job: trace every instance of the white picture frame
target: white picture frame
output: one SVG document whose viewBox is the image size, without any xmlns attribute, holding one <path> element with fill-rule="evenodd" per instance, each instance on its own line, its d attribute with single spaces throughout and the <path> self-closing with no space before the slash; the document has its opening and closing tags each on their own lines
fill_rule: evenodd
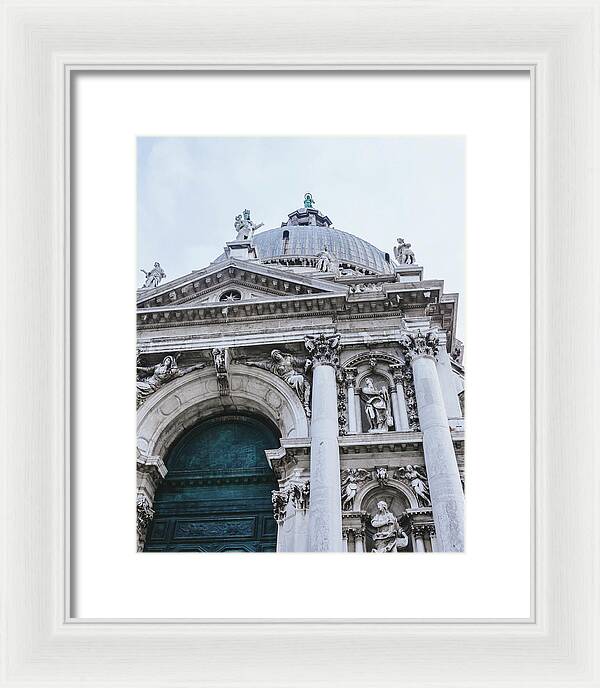
<svg viewBox="0 0 600 688">
<path fill-rule="evenodd" d="M 600 686 L 598 578 L 598 472 L 595 466 L 599 379 L 598 328 L 598 165 L 600 72 L 597 54 L 599 3 L 594 1 L 566 3 L 524 1 L 516 8 L 503 2 L 345 3 L 197 2 L 71 1 L 21 2 L 4 0 L 2 18 L 4 43 L 1 133 L 3 160 L 0 205 L 6 230 L 2 238 L 5 354 L 3 372 L 8 413 L 1 416 L 4 458 L 2 509 L 2 685 L 190 685 L 248 686 L 371 685 L 394 681 L 417 686 Z M 534 617 L 522 622 L 279 622 L 87 621 L 69 618 L 69 202 L 69 79 L 78 70 L 138 70 L 291 69 L 527 70 L 531 75 L 533 123 L 532 303 L 535 495 L 532 505 L 535 539 Z M 519 334 L 508 332 L 508 345 L 519 350 Z"/>
</svg>

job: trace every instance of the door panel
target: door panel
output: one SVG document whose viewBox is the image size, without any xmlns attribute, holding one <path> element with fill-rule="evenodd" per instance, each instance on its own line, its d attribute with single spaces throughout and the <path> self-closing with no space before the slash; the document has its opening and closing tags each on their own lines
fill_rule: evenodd
<svg viewBox="0 0 600 688">
<path fill-rule="evenodd" d="M 278 488 L 276 479 L 266 460 L 264 449 L 278 447 L 279 440 L 274 430 L 266 423 L 257 418 L 235 415 L 216 418 L 198 424 L 177 441 L 166 457 L 167 476 L 156 492 L 154 504 L 155 516 L 150 526 L 145 551 L 275 551 L 277 534 L 271 503 L 271 491 Z"/>
</svg>

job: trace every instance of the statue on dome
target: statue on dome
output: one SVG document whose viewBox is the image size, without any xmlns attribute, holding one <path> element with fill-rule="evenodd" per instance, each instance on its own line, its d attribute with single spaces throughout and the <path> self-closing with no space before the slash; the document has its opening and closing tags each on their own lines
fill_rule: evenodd
<svg viewBox="0 0 600 688">
<path fill-rule="evenodd" d="M 403 238 L 397 238 L 398 245 L 393 248 L 395 259 L 401 264 L 406 264 L 411 265 L 415 263 L 415 257 L 413 252 L 411 249 L 411 244 L 405 242 Z"/>
<path fill-rule="evenodd" d="M 371 524 L 376 530 L 373 536 L 373 542 L 375 546 L 371 551 L 379 553 L 396 552 L 400 549 L 404 549 L 408 544 L 408 537 L 400 526 L 396 517 L 389 509 L 386 501 L 382 500 L 377 503 L 377 513 L 372 516 Z"/>
<path fill-rule="evenodd" d="M 375 388 L 372 377 L 368 377 L 365 381 L 365 385 L 360 388 L 360 396 L 365 404 L 365 410 L 370 426 L 369 432 L 384 432 L 393 426 L 393 420 L 390 403 L 390 397 L 388 389 L 385 385 L 379 389 Z"/>
<path fill-rule="evenodd" d="M 315 203 L 311 193 L 307 192 L 304 197 L 304 207 L 307 208 L 313 208 Z"/>
<path fill-rule="evenodd" d="M 146 277 L 145 281 L 142 288 L 153 288 L 157 287 L 162 279 L 166 278 L 166 274 L 162 268 L 159 262 L 155 262 L 153 267 L 150 271 L 146 271 L 143 269 L 139 269 L 144 273 Z"/>
<path fill-rule="evenodd" d="M 250 210 L 245 209 L 242 214 L 236 216 L 235 218 L 234 227 L 237 232 L 236 240 L 239 241 L 247 240 L 252 238 L 256 230 L 263 226 L 264 223 L 256 224 L 250 219 Z"/>
<path fill-rule="evenodd" d="M 335 272 L 335 263 L 333 255 L 329 252 L 327 246 L 324 246 L 323 250 L 318 254 L 317 258 L 316 267 L 317 271 L 322 272 Z"/>
</svg>

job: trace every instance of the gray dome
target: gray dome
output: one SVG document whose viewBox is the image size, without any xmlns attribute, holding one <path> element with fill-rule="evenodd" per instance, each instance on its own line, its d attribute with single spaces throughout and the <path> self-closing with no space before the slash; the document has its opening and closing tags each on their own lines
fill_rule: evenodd
<svg viewBox="0 0 600 688">
<path fill-rule="evenodd" d="M 316 257 L 322 252 L 325 246 L 340 264 L 347 263 L 365 268 L 371 271 L 388 273 L 393 271 L 389 257 L 386 261 L 386 254 L 365 240 L 353 235 L 329 226 L 321 226 L 309 225 L 304 226 L 287 224 L 281 227 L 265 231 L 254 236 L 253 241 L 256 248 L 258 260 L 263 261 L 274 258 L 284 258 L 289 256 Z"/>
</svg>

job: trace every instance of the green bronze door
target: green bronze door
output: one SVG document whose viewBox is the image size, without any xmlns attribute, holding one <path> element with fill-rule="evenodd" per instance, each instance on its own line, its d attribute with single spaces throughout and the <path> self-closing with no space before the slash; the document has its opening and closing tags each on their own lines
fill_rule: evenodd
<svg viewBox="0 0 600 688">
<path fill-rule="evenodd" d="M 263 421 L 247 416 L 236 415 L 219 417 L 202 422 L 191 429 L 175 443 L 166 458 L 167 476 L 157 490 L 153 507 L 155 514 L 149 529 L 145 551 L 191 551 L 214 552 L 234 551 L 271 552 L 276 550 L 277 529 L 272 510 L 271 491 L 278 487 L 275 477 L 267 462 L 264 450 L 279 446 L 279 440 L 274 430 Z"/>
</svg>

